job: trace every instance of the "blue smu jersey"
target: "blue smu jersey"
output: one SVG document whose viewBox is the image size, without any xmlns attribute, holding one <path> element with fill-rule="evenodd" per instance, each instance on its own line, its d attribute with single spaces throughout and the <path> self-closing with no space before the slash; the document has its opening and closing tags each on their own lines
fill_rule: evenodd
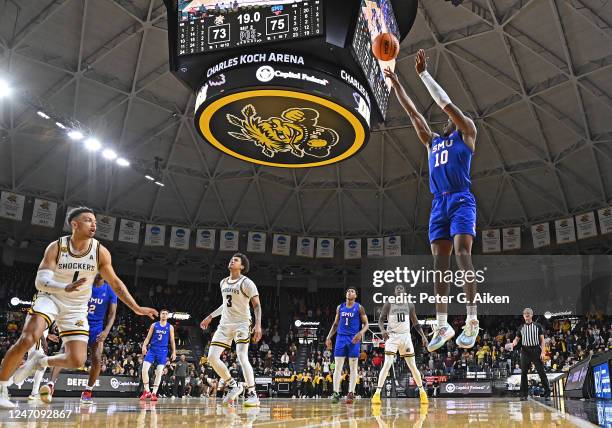
<svg viewBox="0 0 612 428">
<path fill-rule="evenodd" d="M 353 336 L 357 334 L 361 329 L 361 322 L 359 310 L 359 303 L 355 302 L 351 308 L 347 307 L 345 302 L 341 304 L 339 310 L 339 324 L 337 332 L 338 335 L 348 335 Z"/>
<path fill-rule="evenodd" d="M 435 136 L 432 140 L 429 152 L 429 174 L 430 190 L 432 194 L 437 195 L 444 192 L 448 192 L 469 191 L 471 186 L 470 173 L 470 167 L 473 154 L 469 147 L 463 141 L 459 131 L 455 131 L 447 137 Z"/>
<path fill-rule="evenodd" d="M 117 296 L 107 282 L 104 282 L 102 286 L 98 287 L 96 285 L 92 286 L 92 292 L 88 306 L 88 320 L 89 326 L 103 324 L 105 319 L 109 304 L 117 304 Z"/>
<path fill-rule="evenodd" d="M 150 343 L 151 348 L 159 349 L 168 348 L 170 327 L 170 324 L 166 322 L 166 326 L 161 326 L 160 321 L 154 323 L 153 334 Z"/>
</svg>

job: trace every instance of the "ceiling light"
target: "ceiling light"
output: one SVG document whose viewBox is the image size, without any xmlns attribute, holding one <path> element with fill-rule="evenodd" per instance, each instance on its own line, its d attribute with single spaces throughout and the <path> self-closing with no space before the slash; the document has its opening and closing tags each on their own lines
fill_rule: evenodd
<svg viewBox="0 0 612 428">
<path fill-rule="evenodd" d="M 127 160 L 123 158 L 119 157 L 120 158 L 117 158 L 116 162 L 119 166 L 128 167 L 130 164 L 131 163 Z"/>
<path fill-rule="evenodd" d="M 113 160 L 117 158 L 117 153 L 110 149 L 104 149 L 102 153 L 103 157 L 108 160 Z"/>
<path fill-rule="evenodd" d="M 85 140 L 84 144 L 87 149 L 91 151 L 98 151 L 102 146 L 100 142 L 96 139 L 91 137 L 86 140 Z"/>
<path fill-rule="evenodd" d="M 41 111 L 37 111 L 37 115 L 44 119 L 50 119 L 50 115 L 49 117 L 45 112 Z"/>
<path fill-rule="evenodd" d="M 149 175 L 145 175 L 145 178 L 151 181 L 155 181 L 155 178 Z"/>
<path fill-rule="evenodd" d="M 55 122 L 56 126 L 60 127 L 59 128 L 64 130 L 67 129 L 65 125 L 64 125 L 60 122 L 56 122 L 56 124 Z"/>
<path fill-rule="evenodd" d="M 70 130 L 67 135 L 71 139 L 77 141 L 82 140 L 84 137 L 83 133 L 77 130 Z"/>
<path fill-rule="evenodd" d="M 161 187 L 164 187 L 165 186 L 162 182 L 156 181 L 155 180 L 155 184 Z"/>
<path fill-rule="evenodd" d="M 0 79 L 0 98 L 7 97 L 12 93 L 11 89 L 7 81 Z"/>
</svg>

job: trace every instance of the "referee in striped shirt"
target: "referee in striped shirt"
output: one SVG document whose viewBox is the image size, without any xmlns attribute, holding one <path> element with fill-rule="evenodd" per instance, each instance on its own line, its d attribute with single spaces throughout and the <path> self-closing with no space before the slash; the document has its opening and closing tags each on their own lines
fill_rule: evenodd
<svg viewBox="0 0 612 428">
<path fill-rule="evenodd" d="M 533 310 L 530 308 L 526 308 L 522 311 L 525 322 L 517 331 L 515 339 L 512 343 L 512 349 L 521 341 L 521 353 L 520 361 L 521 375 L 520 397 L 521 401 L 527 400 L 528 390 L 528 373 L 532 363 L 534 364 L 537 372 L 544 387 L 545 391 L 544 397 L 546 401 L 550 401 L 550 388 L 547 376 L 546 377 L 543 361 L 545 354 L 544 348 L 545 344 L 543 327 L 539 324 L 533 321 Z"/>
</svg>

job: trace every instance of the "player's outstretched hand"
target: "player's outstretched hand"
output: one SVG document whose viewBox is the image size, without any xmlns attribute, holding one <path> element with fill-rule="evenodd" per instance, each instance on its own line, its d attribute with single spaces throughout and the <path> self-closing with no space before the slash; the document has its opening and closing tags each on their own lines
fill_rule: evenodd
<svg viewBox="0 0 612 428">
<path fill-rule="evenodd" d="M 59 343 L 59 337 L 57 335 L 50 333 L 52 334 L 48 334 L 47 339 L 47 340 L 51 341 L 55 343 Z"/>
<path fill-rule="evenodd" d="M 390 67 L 388 67 L 384 69 L 384 73 L 385 77 L 389 79 L 393 87 L 398 87 L 400 83 L 399 84 L 399 79 L 396 73 L 393 72 Z"/>
<path fill-rule="evenodd" d="M 133 311 L 138 315 L 147 316 L 151 319 L 155 319 L 158 315 L 158 311 L 156 309 L 147 307 L 138 307 Z"/>
<path fill-rule="evenodd" d="M 207 316 L 200 324 L 201 329 L 206 330 L 211 322 L 212 321 L 212 317 L 211 316 Z"/>
<path fill-rule="evenodd" d="M 327 338 L 325 343 L 326 343 L 327 348 L 331 350 L 332 348 L 332 342 L 330 338 Z"/>
<path fill-rule="evenodd" d="M 72 292 L 78 290 L 79 287 L 85 283 L 87 279 L 85 278 L 81 278 L 74 282 L 73 282 L 65 287 L 65 291 L 68 292 Z"/>
<path fill-rule="evenodd" d="M 352 342 L 353 344 L 357 344 L 361 339 L 362 338 L 362 334 L 363 333 L 359 332 L 353 337 Z"/>
<path fill-rule="evenodd" d="M 253 333 L 253 339 L 252 337 L 253 343 L 258 343 L 262 336 L 262 330 L 260 325 L 256 325 L 254 328 Z"/>
<path fill-rule="evenodd" d="M 418 74 L 420 74 L 425 71 L 427 70 L 427 60 L 425 52 L 425 50 L 421 49 L 419 49 L 415 58 L 415 69 Z"/>
</svg>

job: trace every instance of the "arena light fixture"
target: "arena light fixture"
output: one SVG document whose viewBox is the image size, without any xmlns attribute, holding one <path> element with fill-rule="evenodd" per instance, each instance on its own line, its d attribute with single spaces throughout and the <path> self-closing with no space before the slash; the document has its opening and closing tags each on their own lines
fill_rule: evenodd
<svg viewBox="0 0 612 428">
<path fill-rule="evenodd" d="M 102 156 L 107 160 L 113 160 L 117 158 L 118 156 L 116 152 L 110 149 L 105 149 L 104 151 L 103 149 Z"/>
<path fill-rule="evenodd" d="M 65 125 L 60 122 L 56 122 L 55 125 L 61 129 L 65 130 L 68 128 Z"/>
<path fill-rule="evenodd" d="M 124 158 L 120 157 L 118 159 L 117 157 L 116 163 L 120 166 L 124 167 L 128 167 L 130 164 L 130 162 Z"/>
<path fill-rule="evenodd" d="M 155 178 L 147 174 L 146 176 L 145 174 L 145 177 L 146 179 L 151 181 L 155 181 Z"/>
<path fill-rule="evenodd" d="M 155 181 L 155 184 L 161 187 L 165 187 L 165 186 L 162 182 L 158 181 Z"/>
<path fill-rule="evenodd" d="M 100 142 L 96 139 L 92 137 L 91 137 L 87 139 L 86 139 L 84 143 L 85 146 L 88 150 L 93 151 L 98 151 L 102 146 Z"/>
<path fill-rule="evenodd" d="M 42 118 L 47 120 L 50 119 L 50 116 L 48 115 L 43 111 L 39 110 L 38 112 L 37 110 L 37 115 Z"/>
<path fill-rule="evenodd" d="M 77 130 L 72 130 L 67 133 L 68 137 L 73 140 L 78 141 L 82 140 L 84 138 L 84 134 L 81 132 Z"/>
<path fill-rule="evenodd" d="M 10 86 L 6 80 L 0 79 L 0 98 L 6 97 L 10 96 L 12 91 Z"/>
</svg>

